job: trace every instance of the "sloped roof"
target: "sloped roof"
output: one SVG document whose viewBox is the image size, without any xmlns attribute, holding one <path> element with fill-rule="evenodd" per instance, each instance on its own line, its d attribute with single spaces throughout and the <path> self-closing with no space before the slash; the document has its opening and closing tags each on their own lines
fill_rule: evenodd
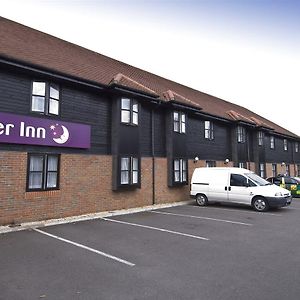
<svg viewBox="0 0 300 300">
<path fill-rule="evenodd" d="M 47 34 L 41 32 L 4 18 L 0 16 L 0 57 L 10 60 L 15 60 L 44 69 L 44 68 L 83 80 L 94 82 L 101 85 L 110 86 L 114 83 L 126 87 L 141 91 L 141 92 L 154 95 L 165 101 L 172 99 L 186 105 L 201 108 L 203 112 L 230 120 L 234 120 L 228 112 L 233 111 L 242 116 L 253 121 L 254 124 L 264 124 L 264 127 L 272 128 L 278 133 L 294 137 L 298 136 L 243 107 L 196 90 L 129 65 Z"/>
</svg>

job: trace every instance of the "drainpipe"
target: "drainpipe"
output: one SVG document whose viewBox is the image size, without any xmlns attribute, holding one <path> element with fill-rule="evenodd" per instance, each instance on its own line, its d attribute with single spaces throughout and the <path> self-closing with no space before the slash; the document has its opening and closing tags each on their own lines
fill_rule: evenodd
<svg viewBox="0 0 300 300">
<path fill-rule="evenodd" d="M 152 158 L 152 204 L 155 205 L 155 143 L 154 145 L 155 140 L 154 123 L 154 108 L 152 108 L 151 113 L 151 140 L 152 152 L 151 150 Z"/>
</svg>

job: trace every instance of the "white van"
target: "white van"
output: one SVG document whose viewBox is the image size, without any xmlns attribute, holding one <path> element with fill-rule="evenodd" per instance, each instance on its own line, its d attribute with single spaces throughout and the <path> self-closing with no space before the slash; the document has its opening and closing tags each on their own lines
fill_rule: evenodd
<svg viewBox="0 0 300 300">
<path fill-rule="evenodd" d="M 290 205 L 292 200 L 291 193 L 287 190 L 272 184 L 257 175 L 253 172 L 249 170 L 241 168 L 196 168 L 192 176 L 190 193 L 191 197 L 195 198 L 198 205 L 203 206 L 208 204 L 208 202 L 226 202 L 240 204 L 245 204 L 251 206 L 258 211 L 267 211 L 269 207 L 281 207 Z"/>
</svg>

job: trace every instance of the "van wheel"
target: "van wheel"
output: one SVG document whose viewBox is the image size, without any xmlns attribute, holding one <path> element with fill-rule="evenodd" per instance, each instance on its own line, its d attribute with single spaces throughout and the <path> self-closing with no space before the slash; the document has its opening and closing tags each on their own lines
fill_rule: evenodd
<svg viewBox="0 0 300 300">
<path fill-rule="evenodd" d="M 258 197 L 254 199 L 252 203 L 253 208 L 257 211 L 262 212 L 266 211 L 270 208 L 269 207 L 267 200 L 262 197 Z"/>
<path fill-rule="evenodd" d="M 197 194 L 196 197 L 196 203 L 200 206 L 204 206 L 208 204 L 208 202 L 207 197 L 203 194 Z"/>
</svg>

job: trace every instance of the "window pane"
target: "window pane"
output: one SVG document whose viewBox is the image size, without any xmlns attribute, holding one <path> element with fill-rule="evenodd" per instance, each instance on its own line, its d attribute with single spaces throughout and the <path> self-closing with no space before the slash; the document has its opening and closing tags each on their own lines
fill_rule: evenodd
<svg viewBox="0 0 300 300">
<path fill-rule="evenodd" d="M 138 112 L 138 104 L 136 103 L 134 104 L 133 105 L 133 112 Z"/>
<path fill-rule="evenodd" d="M 121 171 L 128 171 L 129 169 L 129 158 L 121 158 Z"/>
<path fill-rule="evenodd" d="M 121 184 L 129 184 L 129 172 L 127 171 L 122 171 L 121 174 Z"/>
<path fill-rule="evenodd" d="M 174 160 L 174 170 L 178 170 L 178 172 L 180 168 L 180 164 L 179 160 Z"/>
<path fill-rule="evenodd" d="M 46 85 L 45 82 L 33 82 L 33 89 L 32 94 L 34 95 L 45 96 L 45 89 Z"/>
<path fill-rule="evenodd" d="M 184 122 L 185 122 L 186 119 L 185 114 L 181 114 L 181 121 Z"/>
<path fill-rule="evenodd" d="M 50 99 L 49 106 L 49 113 L 51 114 L 58 115 L 59 113 L 59 101 L 52 99 Z"/>
<path fill-rule="evenodd" d="M 179 122 L 178 121 L 174 121 L 174 130 L 175 132 L 179 132 Z"/>
<path fill-rule="evenodd" d="M 138 169 L 138 159 L 137 158 L 133 158 L 132 161 L 132 169 L 135 171 L 139 170 Z"/>
<path fill-rule="evenodd" d="M 121 108 L 123 109 L 130 110 L 130 99 L 124 98 L 121 100 Z"/>
<path fill-rule="evenodd" d="M 42 188 L 42 173 L 40 172 L 36 173 L 30 173 L 29 176 L 29 189 L 38 189 Z"/>
<path fill-rule="evenodd" d="M 186 181 L 186 171 L 183 170 L 182 173 L 182 180 L 183 182 Z"/>
<path fill-rule="evenodd" d="M 138 113 L 134 112 L 133 111 L 133 116 L 132 123 L 138 125 Z"/>
<path fill-rule="evenodd" d="M 121 122 L 126 123 L 130 123 L 130 111 L 123 110 L 121 114 Z"/>
<path fill-rule="evenodd" d="M 57 171 L 58 167 L 58 157 L 56 156 L 50 156 L 49 154 L 48 159 L 48 171 Z"/>
<path fill-rule="evenodd" d="M 43 112 L 44 112 L 45 106 L 45 99 L 44 97 L 34 96 L 32 98 L 32 111 Z"/>
<path fill-rule="evenodd" d="M 180 180 L 180 172 L 179 171 L 175 171 L 174 174 L 174 180 L 175 182 L 179 182 Z"/>
<path fill-rule="evenodd" d="M 50 88 L 50 97 L 58 100 L 59 98 L 59 89 L 57 85 L 51 85 Z"/>
<path fill-rule="evenodd" d="M 179 121 L 179 116 L 178 112 L 174 112 L 173 117 L 174 115 L 174 121 Z"/>
<path fill-rule="evenodd" d="M 47 188 L 52 188 L 57 187 L 57 173 L 55 172 L 51 172 L 47 174 Z"/>
<path fill-rule="evenodd" d="M 181 132 L 184 133 L 186 132 L 186 127 L 185 123 L 182 123 L 181 126 Z"/>
<path fill-rule="evenodd" d="M 186 170 L 186 160 L 182 160 L 182 170 Z"/>
<path fill-rule="evenodd" d="M 210 129 L 210 121 L 205 121 L 205 129 Z"/>
<path fill-rule="evenodd" d="M 132 174 L 132 183 L 134 184 L 138 183 L 138 171 L 133 171 Z"/>
<path fill-rule="evenodd" d="M 30 171 L 43 171 L 43 156 L 31 156 L 30 159 Z"/>
</svg>

